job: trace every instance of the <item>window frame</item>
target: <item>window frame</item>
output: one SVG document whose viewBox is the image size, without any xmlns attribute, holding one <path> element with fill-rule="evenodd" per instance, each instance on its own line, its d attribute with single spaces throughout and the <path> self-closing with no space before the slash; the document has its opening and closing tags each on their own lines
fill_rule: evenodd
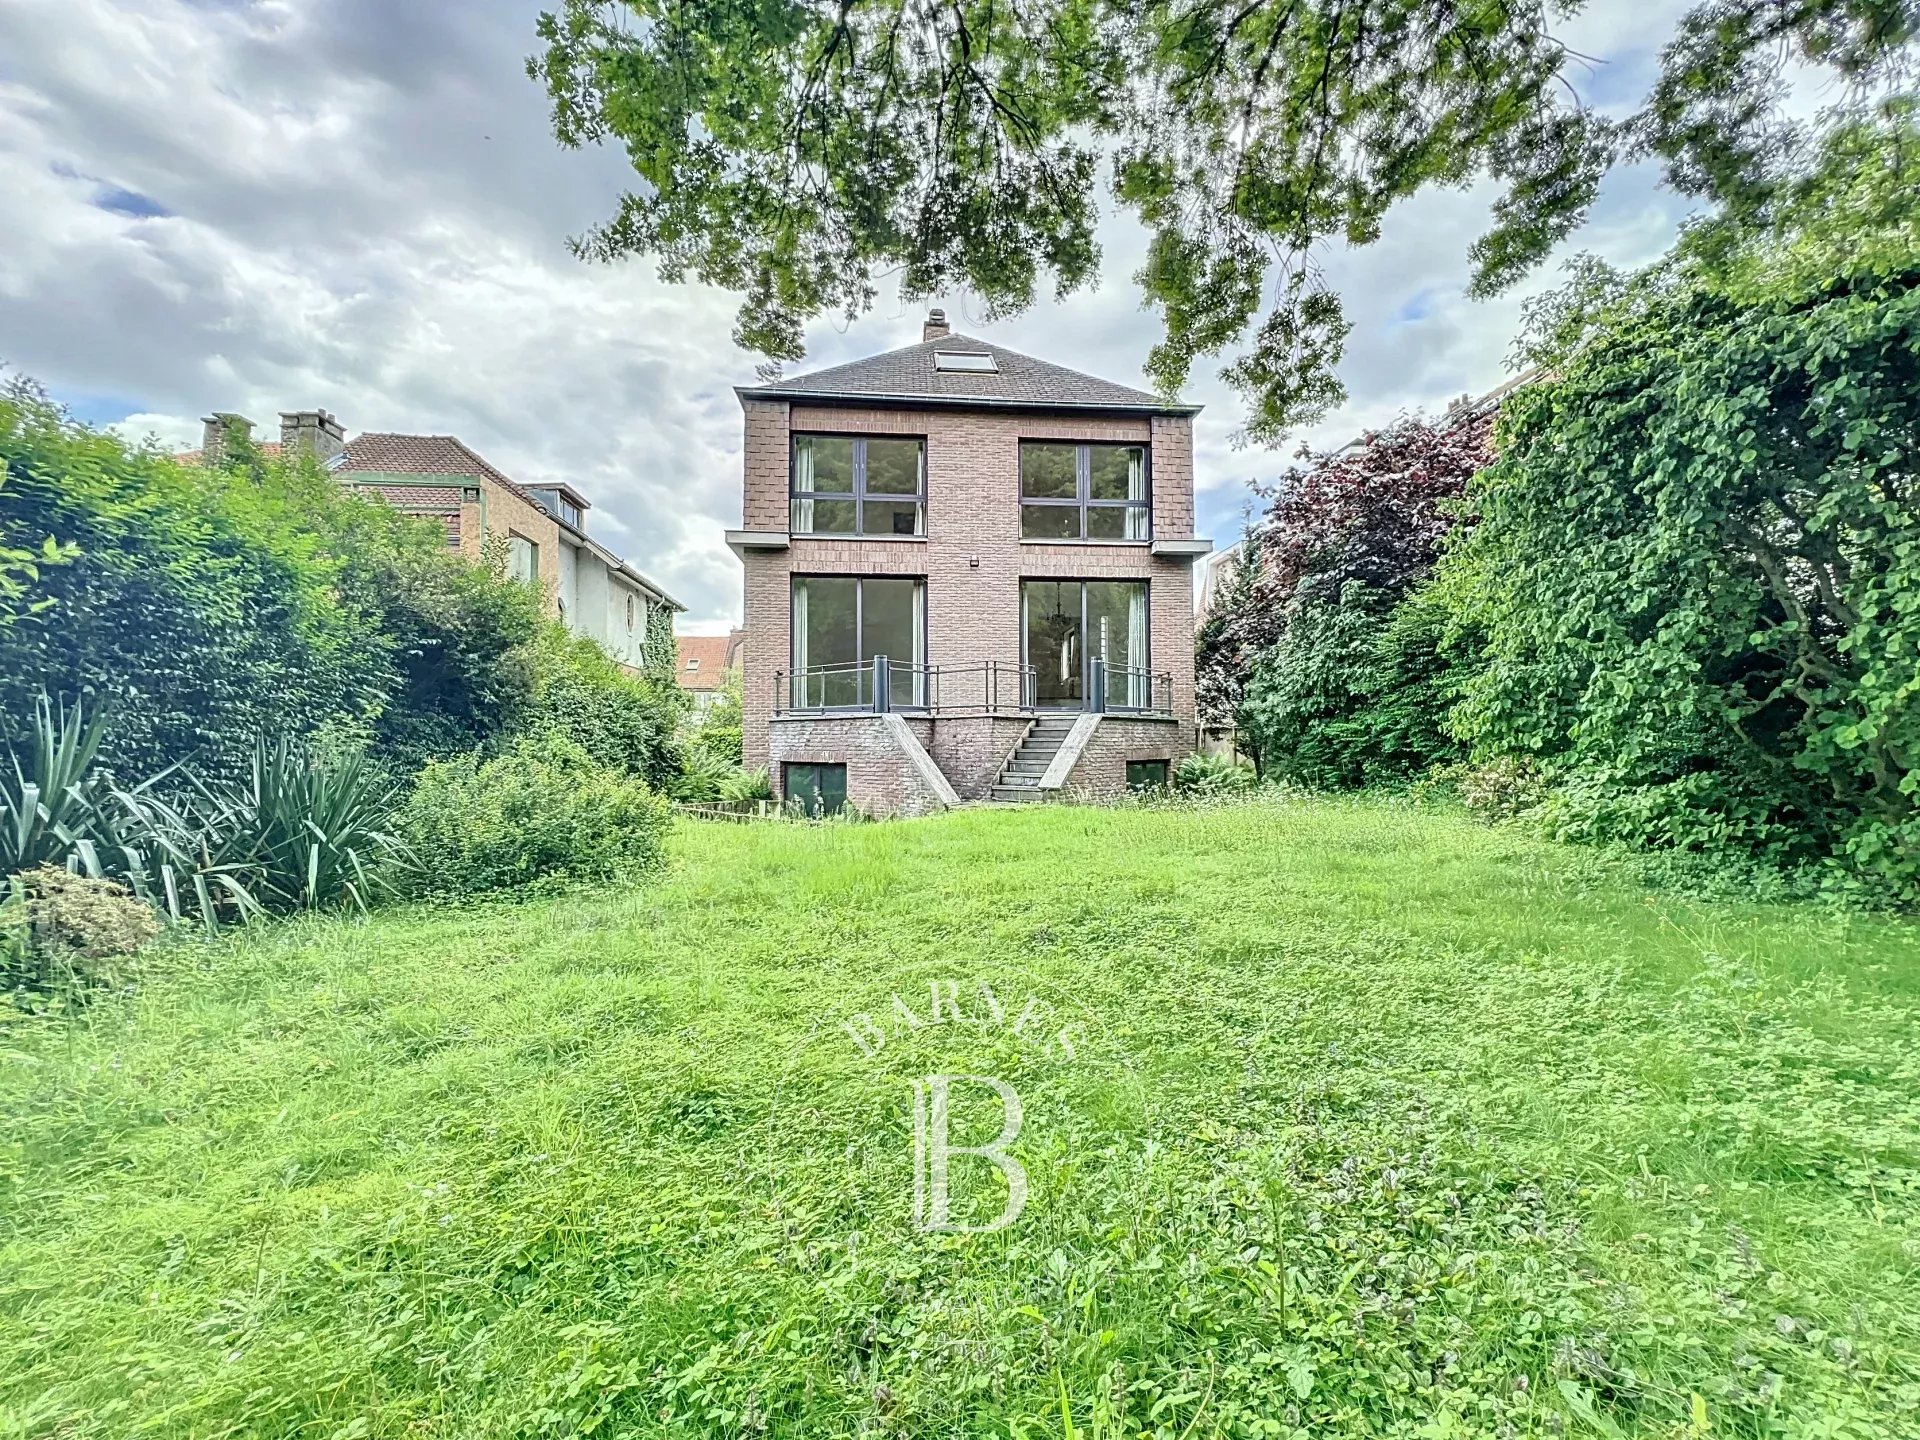
<svg viewBox="0 0 1920 1440">
<path fill-rule="evenodd" d="M 535 587 L 540 584 L 540 547 L 537 541 L 510 530 L 507 537 L 508 551 L 507 563 L 508 579 Z M 524 547 L 524 552 L 527 558 L 527 574 L 515 574 L 516 545 Z"/>
<path fill-rule="evenodd" d="M 816 777 L 812 793 L 821 797 L 823 803 L 819 811 L 803 805 L 802 810 L 811 818 L 819 818 L 845 810 L 847 802 L 848 765 L 843 761 L 785 761 L 782 765 L 782 804 L 792 805 L 793 799 L 793 778 L 796 771 L 813 771 Z M 829 809 L 824 805 L 825 788 L 818 783 L 819 772 L 831 770 L 840 772 L 840 799 L 838 804 Z"/>
<path fill-rule="evenodd" d="M 800 650 L 802 639 L 799 627 L 794 623 L 794 603 L 797 586 L 808 580 L 846 580 L 854 582 L 854 646 L 857 666 L 870 667 L 873 656 L 865 651 L 865 582 L 870 580 L 888 582 L 908 581 L 917 586 L 920 662 L 907 659 L 904 663 L 913 668 L 912 691 L 915 697 L 908 703 L 892 703 L 890 709 L 912 712 L 928 708 L 921 673 L 926 667 L 930 634 L 928 577 L 922 574 L 854 574 L 810 571 L 790 573 L 788 592 L 789 665 L 786 700 L 794 701 L 794 681 L 801 675 Z M 837 705 L 792 703 L 794 711 L 865 713 L 873 711 L 871 698 L 863 704 L 858 698 L 860 685 L 856 680 L 854 703 Z"/>
<path fill-rule="evenodd" d="M 1162 758 L 1132 759 L 1125 761 L 1126 788 L 1130 792 L 1137 793 L 1168 788 L 1171 782 L 1172 767 L 1170 759 Z M 1136 782 L 1135 771 L 1157 766 L 1158 779 L 1141 779 Z"/>
<path fill-rule="evenodd" d="M 1153 533 L 1153 493 L 1152 444 L 1147 441 L 1081 441 L 1024 436 L 1018 441 L 1019 455 L 1016 478 L 1019 509 L 1019 538 L 1021 543 L 1044 544 L 1151 545 Z M 1142 453 L 1143 500 L 1103 500 L 1091 496 L 1091 452 L 1097 449 L 1138 450 Z M 1029 446 L 1073 447 L 1075 452 L 1075 495 L 1071 497 L 1029 497 L 1025 492 L 1025 454 Z M 1145 533 L 1138 537 L 1095 537 L 1089 534 L 1089 517 L 1094 510 L 1142 511 Z M 1029 506 L 1077 511 L 1078 533 L 1068 536 L 1029 536 L 1025 530 L 1025 515 Z"/>
<path fill-rule="evenodd" d="M 1130 575 L 1112 576 L 1036 575 L 1023 573 L 1017 580 L 1018 605 L 1016 609 L 1020 664 L 1023 676 L 1034 670 L 1034 663 L 1029 650 L 1029 633 L 1026 586 L 1038 583 L 1078 586 L 1080 601 L 1078 631 L 1082 647 L 1080 662 L 1080 706 L 1031 706 L 1037 711 L 1052 713 L 1086 713 L 1091 694 L 1092 654 L 1089 638 L 1089 587 L 1096 584 L 1137 585 L 1143 590 L 1143 649 L 1147 664 L 1127 668 L 1146 674 L 1145 703 L 1140 705 L 1105 703 L 1104 712 L 1119 714 L 1151 714 L 1152 699 L 1153 611 L 1153 579 Z"/>
<path fill-rule="evenodd" d="M 928 446 L 925 434 L 887 433 L 863 434 L 809 430 L 791 432 L 789 439 L 788 534 L 804 538 L 873 539 L 888 541 L 925 541 L 928 527 Z M 797 490 L 798 458 L 801 442 L 809 440 L 846 440 L 852 445 L 851 491 Z M 913 493 L 871 492 L 867 489 L 869 441 L 914 442 L 919 448 L 917 487 Z M 795 528 L 795 508 L 802 500 L 850 502 L 854 510 L 854 528 L 849 532 Z M 914 534 L 905 535 L 890 531 L 867 531 L 865 507 L 869 498 L 878 503 L 915 504 L 919 519 Z"/>
</svg>

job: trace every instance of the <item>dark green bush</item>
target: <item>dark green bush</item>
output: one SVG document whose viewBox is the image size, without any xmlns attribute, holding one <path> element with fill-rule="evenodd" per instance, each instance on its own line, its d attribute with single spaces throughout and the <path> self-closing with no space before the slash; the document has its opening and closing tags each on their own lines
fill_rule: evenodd
<svg viewBox="0 0 1920 1440">
<path fill-rule="evenodd" d="M 98 760 L 121 780 L 149 777 L 183 762 L 208 779 L 245 776 L 257 734 L 307 735 L 365 744 L 407 774 L 428 756 L 462 751 L 492 738 L 526 711 L 533 675 L 523 653 L 539 624 L 539 597 L 448 551 L 442 529 L 351 493 L 309 462 L 264 461 L 256 448 L 236 443 L 222 467 L 190 467 L 74 422 L 32 385 L 17 378 L 0 393 L 0 556 L 31 555 L 0 569 L 0 745 L 26 742 L 36 695 L 88 696 L 114 716 Z"/>
<path fill-rule="evenodd" d="M 441 894 L 470 894 L 522 888 L 539 882 L 608 880 L 644 871 L 661 862 L 669 806 L 632 773 L 596 763 L 581 746 L 563 739 L 527 737 L 490 760 L 477 754 L 431 763 L 423 770 L 403 814 L 404 832 L 427 869 L 426 886 Z"/>
<path fill-rule="evenodd" d="M 534 677 L 532 702 L 517 728 L 519 735 L 556 738 L 579 746 L 596 765 L 637 775 L 655 790 L 667 789 L 681 766 L 673 740 L 688 702 L 675 685 L 664 688 L 654 680 L 630 676 L 592 640 L 568 634 L 558 623 L 545 624 L 531 653 Z"/>
<path fill-rule="evenodd" d="M 1279 641 L 1256 666 L 1241 703 L 1240 720 L 1248 747 L 1260 756 L 1264 773 L 1324 789 L 1399 783 L 1460 756 L 1462 747 L 1442 728 L 1461 680 L 1441 651 L 1449 616 L 1421 591 L 1397 606 L 1359 582 L 1348 582 L 1334 601 L 1323 600 L 1315 588 L 1306 588 L 1292 603 Z"/>
<path fill-rule="evenodd" d="M 1219 794 L 1251 790 L 1257 783 L 1257 776 L 1252 768 L 1228 756 L 1211 756 L 1195 752 L 1181 758 L 1173 773 L 1173 789 L 1179 792 L 1198 794 Z"/>
</svg>

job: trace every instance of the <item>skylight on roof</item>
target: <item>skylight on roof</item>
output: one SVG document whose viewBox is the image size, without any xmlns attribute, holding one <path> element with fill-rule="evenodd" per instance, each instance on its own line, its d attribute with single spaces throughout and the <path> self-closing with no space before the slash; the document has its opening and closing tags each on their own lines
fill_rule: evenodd
<svg viewBox="0 0 1920 1440">
<path fill-rule="evenodd" d="M 951 351 L 934 351 L 935 370 L 947 371 L 997 373 L 996 359 L 991 353 Z"/>
</svg>

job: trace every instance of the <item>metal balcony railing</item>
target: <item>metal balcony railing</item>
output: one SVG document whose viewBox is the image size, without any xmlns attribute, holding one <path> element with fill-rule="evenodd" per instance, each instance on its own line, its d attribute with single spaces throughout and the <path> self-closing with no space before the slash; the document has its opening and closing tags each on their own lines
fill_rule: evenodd
<svg viewBox="0 0 1920 1440">
<path fill-rule="evenodd" d="M 1153 672 L 1143 667 L 1115 666 L 1097 658 L 1090 662 L 1085 694 L 1063 704 L 1041 704 L 1035 667 L 989 661 L 953 666 L 924 666 L 895 662 L 883 655 L 866 662 L 849 662 L 774 673 L 772 713 L 881 713 L 893 711 L 934 715 L 970 713 L 1012 714 L 1064 709 L 1098 713 L 1173 714 L 1173 678 L 1170 672 Z"/>
</svg>

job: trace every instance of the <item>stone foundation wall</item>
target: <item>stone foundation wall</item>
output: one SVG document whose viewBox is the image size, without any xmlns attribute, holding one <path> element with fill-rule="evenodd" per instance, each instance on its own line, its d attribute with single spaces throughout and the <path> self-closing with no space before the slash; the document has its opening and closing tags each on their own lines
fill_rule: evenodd
<svg viewBox="0 0 1920 1440">
<path fill-rule="evenodd" d="M 946 807 L 897 744 L 883 716 L 865 715 L 828 718 L 774 718 L 769 725 L 770 776 L 775 793 L 784 799 L 784 766 L 788 763 L 839 763 L 847 766 L 847 799 L 850 807 L 875 817 L 912 816 L 940 811 Z M 920 717 L 906 722 L 923 747 L 928 745 L 934 722 Z"/>
<path fill-rule="evenodd" d="M 962 800 L 985 799 L 1010 752 L 1018 745 L 1032 722 L 1024 717 L 981 715 L 973 716 L 940 717 L 933 725 L 930 753 Z"/>
<path fill-rule="evenodd" d="M 1104 715 L 1069 774 L 1064 791 L 1109 800 L 1126 790 L 1126 764 L 1132 760 L 1167 760 L 1170 769 L 1195 748 L 1194 725 L 1179 721 Z"/>
</svg>

